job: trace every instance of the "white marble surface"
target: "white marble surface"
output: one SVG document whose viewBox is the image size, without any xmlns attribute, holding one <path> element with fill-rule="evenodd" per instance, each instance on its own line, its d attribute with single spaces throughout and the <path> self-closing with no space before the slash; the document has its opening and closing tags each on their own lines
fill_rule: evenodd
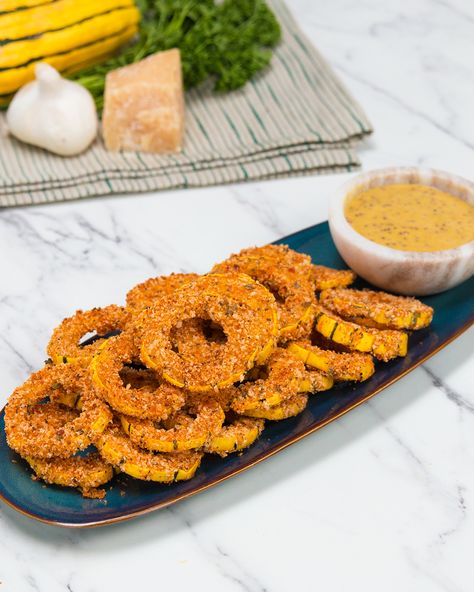
<svg viewBox="0 0 474 592">
<path fill-rule="evenodd" d="M 469 592 L 474 589 L 472 554 L 474 527 L 474 454 L 473 329 L 425 364 L 369 403 L 252 470 L 209 491 L 166 510 L 116 526 L 83 532 L 61 530 L 35 523 L 0 505 L 0 592 L 80 592 L 144 590 L 186 590 L 268 592 L 306 591 Z M 48 335 L 57 322 L 77 308 L 122 301 L 129 285 L 151 275 L 180 270 L 206 271 L 214 261 L 243 246 L 264 243 L 325 219 L 331 193 L 348 175 L 300 178 L 235 186 L 93 200 L 71 204 L 0 211 L 0 350 L 3 405 L 10 391 L 43 362 Z M 301 24 L 366 109 L 377 131 L 361 152 L 364 169 L 387 165 L 424 164 L 472 177 L 474 158 L 474 61 L 474 8 L 468 0 L 418 0 L 395 2 L 376 0 L 289 0 Z"/>
</svg>

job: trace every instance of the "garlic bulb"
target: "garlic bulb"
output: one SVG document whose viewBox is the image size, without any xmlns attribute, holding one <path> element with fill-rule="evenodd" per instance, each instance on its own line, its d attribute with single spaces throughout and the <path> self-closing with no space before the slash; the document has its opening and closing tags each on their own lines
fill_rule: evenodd
<svg viewBox="0 0 474 592">
<path fill-rule="evenodd" d="M 35 68 L 36 80 L 27 84 L 16 93 L 10 104 L 6 115 L 8 128 L 11 134 L 21 141 L 43 148 L 59 155 L 70 156 L 84 151 L 96 137 L 98 129 L 98 120 L 95 105 L 91 94 L 81 85 L 65 79 L 52 67 L 45 63 L 38 63 Z"/>
</svg>

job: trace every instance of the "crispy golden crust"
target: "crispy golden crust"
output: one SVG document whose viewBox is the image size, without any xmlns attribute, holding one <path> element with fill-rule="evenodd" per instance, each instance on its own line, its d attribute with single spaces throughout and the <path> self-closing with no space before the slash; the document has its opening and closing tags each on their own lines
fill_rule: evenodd
<svg viewBox="0 0 474 592">
<path fill-rule="evenodd" d="M 138 334 L 142 335 L 141 348 L 141 359 L 145 365 L 158 371 L 172 384 L 194 391 L 208 391 L 227 386 L 240 379 L 259 357 L 273 348 L 276 334 L 276 307 L 274 297 L 263 287 L 246 275 L 223 275 L 219 274 L 202 277 L 184 286 L 173 295 L 162 299 L 139 318 L 136 324 Z M 226 337 L 225 343 L 217 349 L 212 357 L 204 357 L 200 362 L 187 360 L 174 351 L 172 341 L 172 329 L 188 318 L 210 319 L 221 327 Z"/>
<path fill-rule="evenodd" d="M 267 408 L 263 406 L 246 411 L 245 415 L 257 418 L 263 418 L 268 420 L 277 421 L 289 418 L 297 415 L 305 409 L 308 401 L 308 394 L 298 394 L 288 399 L 284 400 L 281 404 L 273 407 Z"/>
<path fill-rule="evenodd" d="M 34 471 L 36 476 L 47 483 L 70 487 L 78 487 L 86 497 L 103 497 L 104 492 L 93 491 L 98 487 L 108 482 L 113 476 L 113 467 L 107 462 L 97 453 L 92 453 L 84 457 L 75 456 L 68 458 L 55 458 L 47 459 L 31 457 L 27 457 L 26 460 Z"/>
<path fill-rule="evenodd" d="M 307 368 L 306 370 L 305 379 L 300 383 L 298 391 L 300 393 L 306 393 L 313 394 L 331 389 L 334 384 L 334 379 L 332 375 L 316 369 Z"/>
<path fill-rule="evenodd" d="M 242 414 L 251 409 L 258 408 L 268 408 L 279 404 L 283 401 L 297 394 L 302 382 L 306 377 L 304 363 L 287 350 L 278 348 L 270 357 L 265 367 L 261 369 L 266 378 L 260 378 L 252 382 L 245 382 L 235 389 L 237 393 L 232 402 L 232 409 L 238 413 Z"/>
<path fill-rule="evenodd" d="M 76 365 L 47 366 L 35 373 L 21 386 L 16 389 L 9 399 L 5 412 L 5 428 L 9 445 L 22 456 L 31 456 L 43 458 L 61 457 L 66 458 L 87 447 L 91 442 L 95 435 L 103 431 L 111 420 L 112 415 L 106 404 L 93 393 L 88 374 Z M 47 406 L 41 404 L 56 389 L 70 393 L 80 393 L 82 404 L 81 412 L 77 414 L 54 403 Z"/>
<path fill-rule="evenodd" d="M 355 273 L 351 270 L 338 270 L 320 265 L 313 265 L 312 268 L 311 278 L 313 285 L 314 291 L 320 291 L 332 288 L 345 288 L 354 282 L 356 278 Z"/>
<path fill-rule="evenodd" d="M 340 353 L 329 350 L 326 350 L 312 344 L 308 339 L 307 341 L 293 342 L 288 345 L 288 350 L 293 354 L 298 357 L 308 366 L 315 368 L 327 373 L 331 374 L 336 381 L 363 381 L 369 378 L 375 371 L 372 355 L 358 352 L 344 353 Z"/>
<path fill-rule="evenodd" d="M 214 266 L 212 273 L 245 273 L 268 288 L 276 296 L 279 318 L 279 333 L 280 341 L 299 338 L 309 335 L 314 317 L 313 303 L 315 302 L 314 291 L 310 278 L 312 266 L 310 257 L 291 250 L 286 245 L 268 245 L 244 250 L 221 263 Z"/>
<path fill-rule="evenodd" d="M 180 410 L 169 420 L 161 425 L 149 420 L 142 420 L 125 416 L 121 416 L 122 427 L 129 436 L 132 442 L 145 449 L 162 452 L 174 452 L 201 448 L 212 436 L 218 433 L 222 426 L 225 416 L 220 404 L 208 396 L 200 400 L 195 400 L 194 407 L 186 412 Z"/>
<path fill-rule="evenodd" d="M 138 314 L 146 308 L 153 305 L 158 299 L 166 295 L 172 294 L 175 290 L 180 288 L 190 281 L 199 278 L 197 274 L 172 273 L 170 276 L 162 276 L 151 278 L 135 286 L 127 293 L 126 300 L 127 308 L 134 314 Z"/>
<path fill-rule="evenodd" d="M 255 442 L 263 430 L 264 426 L 264 420 L 259 418 L 241 417 L 232 417 L 230 421 L 223 425 L 220 431 L 210 439 L 203 449 L 206 452 L 221 455 L 219 456 L 224 457 L 231 453 L 245 449 Z"/>
<path fill-rule="evenodd" d="M 170 335 L 173 350 L 177 352 L 181 358 L 186 360 L 190 363 L 210 363 L 214 359 L 225 354 L 224 350 L 227 340 L 227 338 L 221 326 L 209 320 L 205 320 L 200 318 L 186 319 L 173 328 Z"/>
<path fill-rule="evenodd" d="M 272 244 L 268 244 L 260 247 L 250 247 L 242 249 L 237 256 L 260 256 L 269 258 L 278 259 L 285 262 L 285 264 L 296 269 L 298 273 L 304 274 L 308 272 L 311 264 L 311 258 L 310 256 L 291 249 L 286 245 L 282 244 L 278 245 Z"/>
<path fill-rule="evenodd" d="M 87 365 L 93 356 L 103 343 L 104 339 L 98 339 L 91 344 L 84 346 L 79 345 L 80 341 L 86 334 L 94 332 L 99 336 L 106 335 L 115 330 L 123 330 L 129 320 L 129 316 L 125 309 L 116 305 L 111 305 L 104 308 L 95 308 L 84 312 L 79 310 L 71 317 L 64 319 L 60 325 L 54 330 L 46 351 L 55 364 L 68 363 L 78 363 L 82 365 Z"/>
<path fill-rule="evenodd" d="M 126 434 L 118 423 L 114 422 L 101 436 L 96 439 L 96 445 L 102 457 L 108 462 L 123 472 L 137 479 L 169 483 L 192 478 L 200 464 L 202 456 L 202 452 L 194 451 L 179 452 L 168 454 L 163 454 L 147 451 L 134 444 Z"/>
<path fill-rule="evenodd" d="M 407 352 L 407 347 L 408 339 L 407 334 L 401 331 L 391 330 L 380 330 L 372 328 L 367 328 L 345 320 L 334 313 L 319 305 L 316 310 L 315 329 L 326 338 L 347 347 L 351 350 L 355 350 L 363 352 L 369 352 L 377 358 L 383 361 L 387 361 L 398 356 L 405 356 Z"/>
<path fill-rule="evenodd" d="M 414 298 L 409 297 L 397 296 L 383 292 L 379 292 L 368 290 L 338 289 L 324 290 L 320 296 L 320 302 L 327 308 L 344 318 L 358 323 L 385 329 L 403 329 L 416 330 L 426 327 L 431 323 L 433 315 L 433 309 Z"/>
<path fill-rule="evenodd" d="M 190 408 L 195 408 L 197 403 L 208 397 L 217 402 L 221 407 L 223 411 L 227 413 L 231 408 L 231 404 L 237 393 L 237 389 L 233 386 L 213 391 L 210 393 L 190 392 L 186 392 L 186 406 Z"/>
<path fill-rule="evenodd" d="M 98 395 L 102 397 L 116 412 L 140 418 L 147 418 L 155 420 L 165 419 L 183 407 L 185 400 L 185 393 L 176 387 L 160 379 L 154 371 L 148 369 L 139 371 L 126 368 L 126 364 L 132 364 L 138 361 L 139 355 L 133 338 L 126 332 L 118 336 L 110 338 L 93 358 L 90 368 L 93 383 Z M 138 383 L 134 384 L 130 381 L 133 377 Z"/>
</svg>

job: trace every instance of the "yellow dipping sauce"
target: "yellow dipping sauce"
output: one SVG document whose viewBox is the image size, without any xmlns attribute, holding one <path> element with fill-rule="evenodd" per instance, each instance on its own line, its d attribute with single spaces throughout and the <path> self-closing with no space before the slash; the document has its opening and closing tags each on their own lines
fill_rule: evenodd
<svg viewBox="0 0 474 592">
<path fill-rule="evenodd" d="M 373 188 L 361 192 L 348 199 L 345 208 L 345 216 L 347 220 L 357 232 L 376 243 L 400 250 L 409 251 L 429 252 L 454 248 L 474 240 L 474 206 L 455 196 L 432 187 L 418 184 L 392 184 Z"/>
</svg>

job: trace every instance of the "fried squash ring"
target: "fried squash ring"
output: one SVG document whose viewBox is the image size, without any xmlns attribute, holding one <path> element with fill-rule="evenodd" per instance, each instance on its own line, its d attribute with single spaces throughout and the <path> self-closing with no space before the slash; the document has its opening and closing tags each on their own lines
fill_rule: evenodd
<svg viewBox="0 0 474 592">
<path fill-rule="evenodd" d="M 92 381 L 97 392 L 116 412 L 143 419 L 147 418 L 155 420 L 165 419 L 183 407 L 185 400 L 185 395 L 183 391 L 165 381 L 160 380 L 156 373 L 148 369 L 134 372 L 133 380 L 126 365 L 135 363 L 139 358 L 138 351 L 133 338 L 130 334 L 125 332 L 118 336 L 110 338 L 96 354 L 91 363 L 90 370 L 92 374 Z M 132 381 L 124 384 L 127 371 Z M 146 377 L 140 377 L 139 372 L 146 373 Z M 133 383 L 138 379 L 138 385 Z"/>
<path fill-rule="evenodd" d="M 157 482 L 170 483 L 189 479 L 193 477 L 201 462 L 202 453 L 197 451 L 190 451 L 167 454 L 156 453 L 141 449 L 130 440 L 118 423 L 114 422 L 106 431 L 97 438 L 95 443 L 102 457 L 108 462 L 123 472 L 137 479 Z"/>
<path fill-rule="evenodd" d="M 104 339 L 97 339 L 92 343 L 81 347 L 80 340 L 89 333 L 96 332 L 98 336 L 103 336 L 115 331 L 123 331 L 129 320 L 129 315 L 124 308 L 116 305 L 111 305 L 103 308 L 96 308 L 86 311 L 79 310 L 71 317 L 65 319 L 54 331 L 47 347 L 47 352 L 54 364 L 71 363 L 77 363 L 81 365 L 88 365 L 93 356 L 104 342 Z"/>
<path fill-rule="evenodd" d="M 249 447 L 256 441 L 263 430 L 264 426 L 264 420 L 259 418 L 241 417 L 236 416 L 226 425 L 222 426 L 221 430 L 215 435 L 210 440 L 204 447 L 204 451 L 208 453 L 217 454 L 224 457 L 231 453 L 239 451 Z"/>
<path fill-rule="evenodd" d="M 9 446 L 24 457 L 29 456 L 43 458 L 61 457 L 67 458 L 90 445 L 94 437 L 103 431 L 112 419 L 111 411 L 105 403 L 95 395 L 91 386 L 88 374 L 78 366 L 66 364 L 59 366 L 49 365 L 31 375 L 29 379 L 12 393 L 5 410 L 5 427 Z M 80 393 L 82 403 L 81 410 L 78 414 L 64 407 L 61 411 L 57 404 L 42 404 L 56 389 L 68 393 Z"/>
<path fill-rule="evenodd" d="M 219 432 L 225 419 L 225 414 L 217 401 L 208 398 L 196 402 L 192 413 L 180 411 L 163 425 L 159 425 L 150 420 L 142 420 L 125 416 L 120 417 L 123 429 L 129 436 L 132 442 L 148 450 L 162 452 L 175 452 L 201 448 L 211 437 Z"/>
<path fill-rule="evenodd" d="M 366 290 L 340 289 L 324 290 L 319 297 L 322 305 L 344 318 L 357 323 L 384 329 L 397 329 L 418 330 L 426 327 L 431 323 L 433 315 L 433 309 L 414 298 L 409 297 L 397 296 L 383 292 Z"/>
<path fill-rule="evenodd" d="M 47 459 L 31 457 L 27 457 L 26 460 L 38 478 L 49 484 L 79 488 L 85 497 L 103 497 L 103 493 L 94 490 L 98 487 L 110 481 L 114 474 L 113 467 L 97 453 L 92 453 L 84 457 L 76 456 L 65 458 L 55 458 Z"/>
<path fill-rule="evenodd" d="M 276 303 L 273 296 L 262 286 L 247 276 L 215 274 L 201 277 L 185 285 L 171 296 L 165 297 L 141 315 L 135 325 L 137 334 L 142 336 L 140 357 L 145 365 L 158 371 L 169 383 L 192 391 L 203 392 L 225 387 L 239 380 L 256 362 L 269 355 L 275 344 L 277 329 Z M 221 327 L 226 337 L 225 343 L 212 350 L 212 357 L 205 356 L 201 361 L 185 359 L 173 349 L 172 338 L 173 328 L 190 318 L 209 319 Z"/>
<path fill-rule="evenodd" d="M 345 320 L 319 305 L 318 304 L 316 314 L 315 325 L 315 329 L 325 337 L 330 340 L 345 346 L 352 350 L 370 353 L 382 361 L 388 361 L 398 356 L 405 356 L 407 352 L 408 338 L 407 334 L 401 331 L 393 330 L 380 330 L 372 328 L 367 328 Z"/>
<path fill-rule="evenodd" d="M 279 331 L 280 341 L 299 338 L 309 334 L 314 317 L 313 305 L 315 300 L 313 287 L 310 280 L 311 268 L 311 261 L 310 257 L 291 250 L 285 245 L 269 245 L 245 250 L 214 266 L 212 273 L 245 273 L 268 288 L 276 297 L 279 315 Z"/>
<path fill-rule="evenodd" d="M 246 411 L 245 415 L 256 418 L 263 418 L 267 420 L 278 421 L 295 416 L 302 412 L 306 407 L 308 400 L 308 394 L 300 393 L 290 398 L 283 401 L 283 402 L 276 406 L 268 408 L 263 406 Z"/>
<path fill-rule="evenodd" d="M 288 350 L 304 362 L 306 366 L 312 367 L 329 374 L 337 381 L 355 381 L 362 382 L 372 376 L 375 370 L 372 356 L 368 354 L 356 352 L 346 353 L 340 353 L 323 349 L 313 345 L 309 341 L 293 342 L 288 345 Z"/>
<path fill-rule="evenodd" d="M 127 308 L 134 314 L 138 314 L 155 303 L 159 298 L 172 293 L 190 281 L 199 278 L 198 274 L 190 273 L 173 273 L 167 276 L 153 277 L 135 286 L 127 293 L 126 300 Z"/>
<path fill-rule="evenodd" d="M 300 384 L 298 390 L 299 393 L 308 393 L 312 394 L 328 390 L 332 388 L 334 384 L 334 379 L 332 375 L 315 369 L 306 369 L 306 376 Z"/>
<path fill-rule="evenodd" d="M 232 402 L 232 409 L 242 415 L 251 409 L 264 407 L 268 408 L 279 404 L 283 401 L 297 394 L 303 381 L 307 378 L 304 363 L 285 349 L 278 348 L 270 357 L 266 364 L 260 371 L 266 377 L 250 382 L 245 382 L 236 388 L 237 394 Z"/>
</svg>

